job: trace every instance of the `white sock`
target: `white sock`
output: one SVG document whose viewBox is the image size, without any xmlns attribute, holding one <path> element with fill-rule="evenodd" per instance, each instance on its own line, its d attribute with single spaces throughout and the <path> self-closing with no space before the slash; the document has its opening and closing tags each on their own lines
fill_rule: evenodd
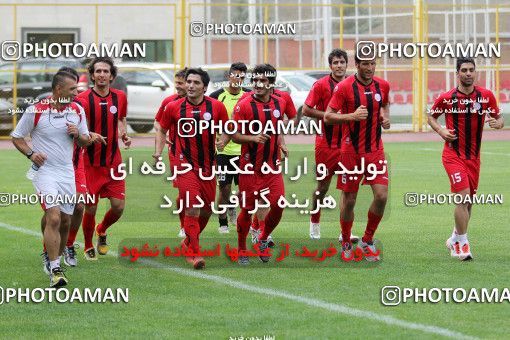
<svg viewBox="0 0 510 340">
<path fill-rule="evenodd" d="M 463 245 L 464 244 L 468 242 L 467 235 L 467 233 L 462 235 L 457 235 L 458 242 Z"/>
<path fill-rule="evenodd" d="M 57 260 L 51 261 L 50 262 L 50 268 L 51 272 L 54 268 L 59 268 L 60 266 L 60 258 L 55 259 Z"/>
</svg>

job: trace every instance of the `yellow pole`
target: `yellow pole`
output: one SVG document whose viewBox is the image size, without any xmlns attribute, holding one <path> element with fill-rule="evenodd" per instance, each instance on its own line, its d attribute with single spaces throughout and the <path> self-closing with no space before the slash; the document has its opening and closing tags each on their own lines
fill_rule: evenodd
<svg viewBox="0 0 510 340">
<path fill-rule="evenodd" d="M 343 22 L 344 12 L 344 8 L 343 4 L 340 4 L 339 7 L 340 17 L 340 21 L 339 25 L 340 29 L 339 36 L 339 48 L 343 49 L 343 38 L 344 26 Z"/>
<path fill-rule="evenodd" d="M 495 77 L 496 97 L 497 101 L 499 104 L 500 82 L 500 59 L 496 57 L 496 72 Z M 499 12 L 500 6 L 498 5 L 496 6 L 495 19 L 495 34 L 496 44 L 500 43 L 499 42 Z"/>
<path fill-rule="evenodd" d="M 15 111 L 17 108 L 17 65 L 16 61 L 14 61 L 13 66 L 13 93 L 12 91 L 13 107 Z M 13 40 L 16 41 L 17 39 L 17 7 L 15 4 L 13 7 L 13 33 Z M 13 131 L 17 123 L 17 114 L 12 115 L 13 127 Z"/>
<path fill-rule="evenodd" d="M 99 43 L 98 40 L 99 40 L 98 36 L 99 20 L 99 10 L 98 5 L 95 5 L 95 39 L 96 47 Z"/>
<path fill-rule="evenodd" d="M 180 57 L 181 69 L 186 63 L 185 61 L 186 55 L 185 51 L 186 47 L 186 11 L 185 4 L 186 4 L 185 0 L 181 0 L 181 28 L 180 49 Z"/>
<path fill-rule="evenodd" d="M 266 34 L 264 34 L 264 58 L 263 56 L 264 63 L 268 63 L 268 35 Z M 267 24 L 269 19 L 269 14 L 268 7 L 269 6 L 265 5 L 264 10 L 264 24 Z"/>
</svg>

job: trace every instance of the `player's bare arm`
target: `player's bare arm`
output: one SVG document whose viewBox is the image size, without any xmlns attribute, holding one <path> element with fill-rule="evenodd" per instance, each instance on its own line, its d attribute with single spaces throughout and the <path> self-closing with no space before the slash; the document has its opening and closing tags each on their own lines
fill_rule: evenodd
<svg viewBox="0 0 510 340">
<path fill-rule="evenodd" d="M 488 126 L 494 129 L 500 129 L 504 127 L 504 120 L 503 115 L 500 115 L 500 117 L 496 118 L 491 117 L 487 120 Z"/>
<path fill-rule="evenodd" d="M 93 132 L 89 131 L 89 133 L 90 137 L 86 146 L 96 143 L 101 143 L 105 145 L 107 145 L 106 137 L 103 136 L 95 132 Z"/>
<path fill-rule="evenodd" d="M 303 114 L 308 117 L 312 118 L 323 119 L 325 115 L 325 112 L 323 111 L 318 110 L 309 106 L 306 104 L 304 104 L 303 107 Z"/>
<path fill-rule="evenodd" d="M 390 128 L 391 124 L 390 125 L 389 112 L 389 103 L 387 103 L 387 104 L 381 107 L 380 117 L 381 119 L 381 126 L 386 130 Z"/>
<path fill-rule="evenodd" d="M 157 131 L 156 129 L 155 142 L 155 151 L 153 155 L 151 156 L 156 160 L 154 161 L 158 161 L 158 159 L 161 155 L 164 147 L 166 143 L 166 136 L 168 129 L 164 129 L 164 128 L 160 126 L 160 127 Z"/>
<path fill-rule="evenodd" d="M 29 145 L 27 143 L 24 138 L 17 138 L 13 137 L 12 140 L 13 145 L 23 154 L 26 156 L 34 163 L 38 166 L 41 167 L 44 163 L 46 161 L 47 157 L 44 153 L 37 152 L 33 152 Z"/>
<path fill-rule="evenodd" d="M 286 145 L 286 144 L 285 140 L 284 135 L 279 134 L 281 135 L 278 135 L 278 143 L 279 147 L 282 152 L 284 157 L 288 157 L 289 153 L 289 151 Z"/>
<path fill-rule="evenodd" d="M 118 126 L 118 132 L 120 137 L 121 135 L 121 140 L 122 140 L 126 148 L 129 148 L 131 145 L 131 139 L 127 134 L 127 124 L 125 116 L 124 118 L 123 118 L 119 120 L 120 124 Z"/>
<path fill-rule="evenodd" d="M 368 111 L 364 105 L 360 105 L 353 113 L 347 114 L 340 114 L 328 106 L 324 118 L 325 123 L 330 125 L 335 124 L 341 124 L 354 121 L 359 121 L 366 120 L 368 116 Z"/>
<path fill-rule="evenodd" d="M 262 144 L 266 142 L 270 137 L 270 136 L 266 134 L 250 135 L 245 135 L 241 134 L 237 131 L 232 137 L 233 141 L 239 144 L 249 143 L 253 143 Z"/>
<path fill-rule="evenodd" d="M 450 142 L 451 142 L 457 139 L 457 137 L 454 133 L 454 130 L 450 130 L 442 127 L 437 120 L 437 119 L 430 115 L 428 117 L 428 123 L 434 131 L 440 135 L 445 141 Z"/>
</svg>

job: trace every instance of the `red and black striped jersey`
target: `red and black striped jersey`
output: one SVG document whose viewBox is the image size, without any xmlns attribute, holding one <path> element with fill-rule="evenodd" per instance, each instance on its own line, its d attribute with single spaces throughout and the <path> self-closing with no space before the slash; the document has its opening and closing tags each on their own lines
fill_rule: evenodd
<svg viewBox="0 0 510 340">
<path fill-rule="evenodd" d="M 98 94 L 92 89 L 80 93 L 76 98 L 84 108 L 89 126 L 89 131 L 94 132 L 106 137 L 107 145 L 100 143 L 93 144 L 87 147 L 85 154 L 85 166 L 115 167 L 122 162 L 121 156 L 118 143 L 118 121 L 126 117 L 127 109 L 127 99 L 125 93 L 120 90 L 110 88 L 109 94 L 103 97 Z"/>
<path fill-rule="evenodd" d="M 341 114 L 349 114 L 354 112 L 360 105 L 364 105 L 368 112 L 368 116 L 366 120 L 354 122 L 350 122 L 342 124 L 342 143 L 341 148 L 342 152 L 362 154 L 383 150 L 383 144 L 381 138 L 381 124 L 380 111 L 382 107 L 388 104 L 389 98 L 389 82 L 375 76 L 370 84 L 365 85 L 358 80 L 354 74 L 339 82 L 335 88 L 329 106 L 330 107 Z"/>
<path fill-rule="evenodd" d="M 164 111 L 165 107 L 170 103 L 174 101 L 178 100 L 182 98 L 177 93 L 172 95 L 165 98 L 162 102 L 155 117 L 155 121 L 159 123 Z M 174 157 L 176 153 L 176 143 L 175 143 L 177 131 L 172 126 L 169 130 L 167 134 L 169 139 L 172 143 L 169 147 L 169 151 Z"/>
<path fill-rule="evenodd" d="M 305 104 L 310 107 L 325 112 L 333 93 L 335 87 L 338 83 L 330 74 L 321 78 L 314 83 L 305 101 Z M 321 133 L 316 135 L 316 147 L 324 147 L 336 149 L 341 147 L 342 133 L 342 125 L 325 125 L 323 118 L 319 121 Z"/>
<path fill-rule="evenodd" d="M 200 121 L 206 121 L 213 122 L 217 125 L 224 125 L 228 120 L 228 115 L 225 106 L 219 101 L 210 97 L 204 96 L 203 101 L 197 105 L 191 104 L 187 98 L 182 98 L 167 104 L 163 112 L 160 122 L 161 127 L 168 130 L 172 128 L 176 130 L 177 158 L 179 163 L 187 163 L 192 165 L 193 169 L 197 171 L 201 168 L 204 175 L 210 175 L 215 161 L 216 141 L 216 135 L 210 123 L 205 130 L 199 131 Z"/>
<path fill-rule="evenodd" d="M 291 97 L 288 92 L 282 91 L 277 89 L 273 89 L 273 95 L 283 99 L 284 100 L 284 104 L 282 106 L 282 112 L 286 115 L 288 119 L 292 119 L 296 117 L 297 115 L 297 111 L 296 111 L 294 103 Z M 246 92 L 240 97 L 239 102 L 244 99 L 251 97 L 252 93 L 254 92 Z"/>
<path fill-rule="evenodd" d="M 474 90 L 469 94 L 463 93 L 456 88 L 440 95 L 435 101 L 431 109 L 431 114 L 435 119 L 445 113 L 446 128 L 452 130 L 457 137 L 456 141 L 450 142 L 445 142 L 444 150 L 453 150 L 461 159 L 478 159 L 480 155 L 481 142 L 485 115 L 488 114 L 492 117 L 498 118 L 500 112 L 494 95 L 490 90 L 478 86 L 474 86 Z"/>
<path fill-rule="evenodd" d="M 264 127 L 271 121 L 276 134 L 268 133 L 270 137 L 264 144 L 254 143 L 246 143 L 242 144 L 241 153 L 240 164 L 241 170 L 248 164 L 252 164 L 254 171 L 260 172 L 262 165 L 266 162 L 272 169 L 276 169 L 280 159 L 280 154 L 278 140 L 277 122 L 282 119 L 282 109 L 286 103 L 284 99 L 275 95 L 271 95 L 269 101 L 265 103 L 257 100 L 253 94 L 251 96 L 239 101 L 234 110 L 233 117 L 234 121 L 252 121 L 256 120 L 261 122 L 261 126 Z"/>
</svg>

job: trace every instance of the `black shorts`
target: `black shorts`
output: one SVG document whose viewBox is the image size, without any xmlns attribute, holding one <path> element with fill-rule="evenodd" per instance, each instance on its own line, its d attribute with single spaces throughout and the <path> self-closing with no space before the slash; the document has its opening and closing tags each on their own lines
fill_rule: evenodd
<svg viewBox="0 0 510 340">
<path fill-rule="evenodd" d="M 231 164 L 230 160 L 236 157 L 238 158 L 235 162 L 239 168 L 239 156 L 234 156 L 222 154 L 217 154 L 216 159 L 217 165 L 222 167 L 222 168 L 226 166 L 229 171 L 235 171 L 235 167 Z M 218 174 L 217 178 L 220 188 L 232 183 L 232 180 L 237 186 L 239 182 L 239 174 Z"/>
</svg>

